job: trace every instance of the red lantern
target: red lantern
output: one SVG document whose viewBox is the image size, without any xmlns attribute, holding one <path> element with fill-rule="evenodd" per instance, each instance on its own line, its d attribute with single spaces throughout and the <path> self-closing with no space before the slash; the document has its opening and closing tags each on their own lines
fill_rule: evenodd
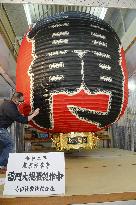
<svg viewBox="0 0 136 205">
<path fill-rule="evenodd" d="M 117 121 L 124 112 L 127 105 L 128 97 L 127 72 L 125 60 L 125 55 L 119 39 L 113 29 L 106 23 L 102 20 L 89 14 L 77 12 L 67 12 L 39 20 L 25 36 L 20 47 L 17 63 L 17 71 L 16 76 L 17 80 L 16 84 L 17 84 L 16 90 L 23 92 L 25 101 L 21 111 L 26 115 L 38 107 L 40 108 L 40 113 L 30 124 L 43 131 L 58 132 L 94 132 L 102 129 Z"/>
</svg>

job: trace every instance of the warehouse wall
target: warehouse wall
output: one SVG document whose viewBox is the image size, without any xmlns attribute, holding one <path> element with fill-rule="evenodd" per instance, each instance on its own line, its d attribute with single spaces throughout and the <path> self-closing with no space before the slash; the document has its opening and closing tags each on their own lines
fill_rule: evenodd
<svg viewBox="0 0 136 205">
<path fill-rule="evenodd" d="M 106 17 L 106 20 L 114 29 L 120 38 L 122 42 L 124 49 L 126 50 L 127 48 L 136 36 L 136 9 L 128 9 L 122 8 L 124 9 L 114 9 L 114 10 L 110 18 L 108 20 Z"/>
<path fill-rule="evenodd" d="M 11 79 L 15 82 L 15 68 L 16 64 L 15 60 L 7 46 L 1 34 L 0 35 L 0 65 L 2 69 L 6 72 Z M 6 98 L 10 97 L 12 91 L 12 87 L 7 83 L 1 75 L 0 76 L 0 98 Z"/>
<path fill-rule="evenodd" d="M 123 46 L 126 51 L 126 61 L 128 70 L 129 82 L 128 80 L 129 88 L 129 92 L 128 105 L 125 113 L 123 117 L 116 123 L 112 126 L 112 132 L 113 140 L 112 138 L 113 146 L 114 147 L 115 147 L 123 149 L 132 150 L 136 151 L 136 110 L 135 106 L 136 98 L 136 10 L 134 9 L 117 9 L 113 14 L 111 20 L 111 24 L 119 36 L 121 40 Z"/>
<path fill-rule="evenodd" d="M 135 42 L 126 53 L 126 58 L 129 71 L 129 79 L 128 83 L 129 87 L 129 92 L 128 105 L 126 111 L 124 115 L 117 123 L 112 126 L 113 135 L 113 147 L 117 147 L 122 149 L 133 150 L 131 151 L 136 151 L 136 40 Z"/>
<path fill-rule="evenodd" d="M 16 62 L 11 53 L 4 40 L 1 34 L 0 35 L 0 64 L 2 67 L 10 77 L 14 80 L 15 80 L 15 72 Z"/>
</svg>

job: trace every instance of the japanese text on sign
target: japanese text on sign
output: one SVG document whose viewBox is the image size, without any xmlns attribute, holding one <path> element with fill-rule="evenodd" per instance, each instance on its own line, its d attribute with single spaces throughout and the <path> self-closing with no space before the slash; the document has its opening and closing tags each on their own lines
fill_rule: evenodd
<svg viewBox="0 0 136 205">
<path fill-rule="evenodd" d="M 53 153 L 20 153 L 11 153 L 9 157 L 8 165 L 7 169 L 5 185 L 4 190 L 4 195 L 28 195 L 26 196 L 33 195 L 43 195 L 64 194 L 65 192 L 65 174 L 64 172 L 65 170 L 64 153 L 57 152 L 53 152 Z"/>
</svg>

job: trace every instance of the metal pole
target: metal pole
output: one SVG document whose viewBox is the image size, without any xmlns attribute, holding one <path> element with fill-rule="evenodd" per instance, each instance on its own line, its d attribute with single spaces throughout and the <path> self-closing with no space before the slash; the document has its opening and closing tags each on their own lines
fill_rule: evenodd
<svg viewBox="0 0 136 205">
<path fill-rule="evenodd" d="M 120 9 L 120 14 L 123 27 L 123 31 L 125 34 L 126 30 L 123 17 L 122 13 L 122 9 Z"/>
</svg>

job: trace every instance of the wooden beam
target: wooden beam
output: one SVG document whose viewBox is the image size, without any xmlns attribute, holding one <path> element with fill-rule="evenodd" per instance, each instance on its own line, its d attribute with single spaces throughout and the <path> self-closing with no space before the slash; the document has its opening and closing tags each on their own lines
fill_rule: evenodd
<svg viewBox="0 0 136 205">
<path fill-rule="evenodd" d="M 0 204 L 3 205 L 24 205 L 39 205 L 37 204 L 44 205 L 68 205 L 77 204 L 92 203 L 118 201 L 136 200 L 136 192 L 124 192 L 126 193 L 121 193 L 103 194 L 85 195 L 79 195 L 65 196 L 61 196 L 43 197 L 28 197 L 21 198 L 23 197 L 17 198 L 0 198 Z"/>
<path fill-rule="evenodd" d="M 5 71 L 2 67 L 1 65 L 0 67 L 0 75 L 2 75 L 2 76 L 9 85 L 14 89 L 15 89 L 15 83 L 13 81 Z"/>
<path fill-rule="evenodd" d="M 125 52 L 126 52 L 133 46 L 136 41 L 136 36 L 127 48 L 126 48 Z"/>
</svg>

